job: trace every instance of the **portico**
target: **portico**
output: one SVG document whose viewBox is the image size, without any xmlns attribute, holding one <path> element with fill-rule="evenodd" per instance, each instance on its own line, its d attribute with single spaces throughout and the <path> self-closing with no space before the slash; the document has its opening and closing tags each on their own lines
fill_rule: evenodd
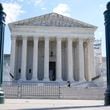
<svg viewBox="0 0 110 110">
<path fill-rule="evenodd" d="M 11 60 L 10 65 L 11 69 L 10 72 L 14 75 L 15 79 L 15 80 L 28 81 L 57 81 L 59 82 L 68 80 L 73 82 L 76 81 L 90 81 L 92 77 L 96 76 L 95 75 L 94 64 L 93 45 L 94 39 L 94 32 L 96 29 L 96 27 L 70 18 L 54 13 L 44 15 L 40 16 L 37 17 L 11 23 L 9 25 L 11 32 Z"/>
</svg>

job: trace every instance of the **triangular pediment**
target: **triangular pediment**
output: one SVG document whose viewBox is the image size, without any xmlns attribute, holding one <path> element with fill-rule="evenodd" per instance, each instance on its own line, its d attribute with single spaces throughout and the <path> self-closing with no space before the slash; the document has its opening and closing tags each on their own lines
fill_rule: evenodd
<svg viewBox="0 0 110 110">
<path fill-rule="evenodd" d="M 89 28 L 96 28 L 96 26 L 91 25 L 87 23 L 81 22 L 83 21 L 76 20 L 72 18 L 67 17 L 56 13 L 51 13 L 47 14 L 31 18 L 15 22 L 11 23 L 13 25 L 22 25 L 37 26 L 48 26 L 63 27 L 74 27 Z"/>
</svg>

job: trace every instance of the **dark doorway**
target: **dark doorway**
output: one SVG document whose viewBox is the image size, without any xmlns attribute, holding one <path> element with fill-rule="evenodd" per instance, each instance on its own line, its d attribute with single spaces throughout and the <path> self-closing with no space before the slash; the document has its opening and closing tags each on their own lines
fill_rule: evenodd
<svg viewBox="0 0 110 110">
<path fill-rule="evenodd" d="M 55 81 L 56 79 L 56 62 L 49 62 L 49 77 L 51 81 Z"/>
</svg>

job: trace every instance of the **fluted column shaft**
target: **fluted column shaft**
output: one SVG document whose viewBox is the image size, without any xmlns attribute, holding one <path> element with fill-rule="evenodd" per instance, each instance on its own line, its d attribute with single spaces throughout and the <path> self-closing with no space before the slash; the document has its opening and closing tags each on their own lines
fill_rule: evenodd
<svg viewBox="0 0 110 110">
<path fill-rule="evenodd" d="M 69 81 L 73 81 L 73 58 L 72 45 L 72 39 L 68 38 L 67 41 L 67 59 L 68 63 L 67 61 L 68 65 L 68 79 Z"/>
<path fill-rule="evenodd" d="M 94 51 L 93 44 L 93 40 L 89 40 L 88 43 L 88 64 L 89 62 L 88 69 L 89 67 L 88 71 L 89 70 L 88 74 L 89 78 L 90 81 L 91 79 L 91 78 L 96 76 L 95 72 L 94 61 Z"/>
<path fill-rule="evenodd" d="M 45 45 L 44 49 L 45 47 L 44 54 L 44 81 L 49 81 L 49 38 L 45 38 Z"/>
<path fill-rule="evenodd" d="M 38 37 L 34 37 L 34 41 L 33 54 L 33 73 L 32 80 L 37 81 L 38 80 L 37 76 L 38 72 Z"/>
<path fill-rule="evenodd" d="M 16 39 L 17 38 L 13 37 L 11 39 L 11 52 L 10 65 L 10 73 L 15 76 L 15 62 L 16 50 Z"/>
<path fill-rule="evenodd" d="M 57 50 L 56 53 L 56 81 L 61 81 L 62 79 L 62 59 L 61 55 L 62 57 L 61 52 L 61 38 L 57 38 L 57 42 L 56 49 Z"/>
<path fill-rule="evenodd" d="M 27 56 L 27 38 L 25 37 L 23 37 L 22 42 L 22 55 L 21 68 L 21 80 L 24 81 L 26 80 L 26 70 Z"/>
<path fill-rule="evenodd" d="M 79 63 L 78 62 L 79 65 L 79 81 L 85 81 L 84 68 L 84 54 L 83 41 L 82 39 L 79 39 L 78 44 L 78 53 L 79 59 L 78 57 Z"/>
</svg>

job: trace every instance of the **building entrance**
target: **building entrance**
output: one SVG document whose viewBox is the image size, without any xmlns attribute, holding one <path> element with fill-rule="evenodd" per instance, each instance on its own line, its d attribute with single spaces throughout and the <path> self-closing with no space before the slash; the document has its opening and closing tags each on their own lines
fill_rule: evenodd
<svg viewBox="0 0 110 110">
<path fill-rule="evenodd" d="M 49 78 L 51 81 L 55 81 L 56 79 L 56 62 L 49 62 Z"/>
</svg>

